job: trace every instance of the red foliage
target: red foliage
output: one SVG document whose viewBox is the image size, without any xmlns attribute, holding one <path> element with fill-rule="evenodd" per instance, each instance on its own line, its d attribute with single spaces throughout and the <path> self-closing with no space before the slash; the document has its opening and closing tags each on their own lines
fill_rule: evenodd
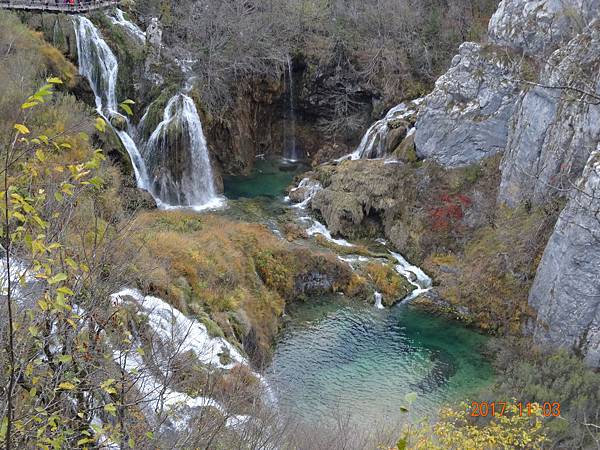
<svg viewBox="0 0 600 450">
<path fill-rule="evenodd" d="M 429 211 L 432 229 L 435 231 L 448 231 L 463 219 L 464 215 L 464 210 L 472 206 L 472 201 L 468 196 L 461 194 L 441 194 L 440 199 L 441 205 L 433 208 Z"/>
</svg>

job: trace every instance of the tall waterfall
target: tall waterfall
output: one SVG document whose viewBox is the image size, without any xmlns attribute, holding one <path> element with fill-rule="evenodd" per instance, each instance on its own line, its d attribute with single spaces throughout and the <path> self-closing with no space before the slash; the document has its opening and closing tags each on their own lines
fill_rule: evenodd
<svg viewBox="0 0 600 450">
<path fill-rule="evenodd" d="M 143 148 L 145 155 L 141 154 L 133 137 L 135 130 L 126 117 L 119 113 L 117 95 L 118 62 L 114 54 L 92 22 L 84 16 L 78 16 L 75 21 L 80 74 L 88 79 L 95 95 L 97 111 L 111 123 L 112 118 L 119 117 L 126 120 L 127 130 L 115 130 L 130 156 L 139 188 L 149 191 L 155 199 L 158 205 L 166 208 L 185 207 L 200 209 L 221 206 L 222 200 L 216 195 L 206 143 L 198 113 L 192 100 L 181 93 L 172 98 L 165 109 L 164 118 Z"/>
<path fill-rule="evenodd" d="M 284 158 L 291 161 L 297 161 L 303 158 L 299 149 L 298 151 L 296 140 L 296 122 L 295 99 L 293 72 L 293 63 L 291 57 L 288 55 L 287 62 L 287 73 L 289 94 L 288 111 L 288 115 L 284 133 Z"/>
<path fill-rule="evenodd" d="M 113 52 L 103 39 L 99 31 L 90 20 L 83 16 L 78 16 L 75 20 L 75 28 L 76 32 L 80 74 L 88 79 L 95 96 L 96 107 L 99 114 L 106 118 L 109 124 L 112 117 L 123 117 L 118 111 L 117 92 L 118 62 Z M 148 182 L 147 175 L 144 161 L 134 141 L 127 131 L 115 129 L 128 153 L 131 159 L 138 187 L 146 190 Z M 129 124 L 127 119 L 128 129 Z"/>
<path fill-rule="evenodd" d="M 142 150 L 150 178 L 149 190 L 165 208 L 182 206 L 196 208 L 217 207 L 221 200 L 216 194 L 206 141 L 197 109 L 192 99 L 180 92 L 170 99 L 165 109 L 163 119 L 152 134 Z"/>
</svg>

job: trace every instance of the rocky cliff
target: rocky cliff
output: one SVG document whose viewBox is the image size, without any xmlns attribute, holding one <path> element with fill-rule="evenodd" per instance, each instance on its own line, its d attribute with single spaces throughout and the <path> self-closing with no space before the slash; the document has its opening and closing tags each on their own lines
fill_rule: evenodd
<svg viewBox="0 0 600 450">
<path fill-rule="evenodd" d="M 542 258 L 529 298 L 530 303 L 539 313 L 533 331 L 536 340 L 572 348 L 584 355 L 587 363 L 595 368 L 600 366 L 600 173 L 600 145 L 597 151 L 591 154 L 583 175 L 577 184 L 567 205 L 562 212 Z"/>
<path fill-rule="evenodd" d="M 599 1 L 503 0 L 490 22 L 488 45 L 463 44 L 451 68 L 438 82 L 434 91 L 426 99 L 417 124 L 416 143 L 419 157 L 433 159 L 447 167 L 474 163 L 494 152 L 503 152 L 498 202 L 513 207 L 539 205 L 560 197 L 568 197 L 568 202 L 547 245 L 529 296 L 529 303 L 538 315 L 532 332 L 538 341 L 574 349 L 582 353 L 590 365 L 600 366 L 600 334 L 599 321 L 600 287 L 597 280 L 600 269 L 598 174 L 598 155 L 592 154 L 600 141 L 600 45 L 600 8 Z"/>
</svg>

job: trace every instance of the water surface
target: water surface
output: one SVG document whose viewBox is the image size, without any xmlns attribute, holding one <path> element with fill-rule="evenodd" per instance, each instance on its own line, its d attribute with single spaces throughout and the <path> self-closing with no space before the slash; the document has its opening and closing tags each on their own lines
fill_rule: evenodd
<svg viewBox="0 0 600 450">
<path fill-rule="evenodd" d="M 281 409 L 296 420 L 308 423 L 322 424 L 340 415 L 349 416 L 359 425 L 373 423 L 397 423 L 404 415 L 399 409 L 406 404 L 405 395 L 414 391 L 418 396 L 411 409 L 414 415 L 434 417 L 441 404 L 456 405 L 490 383 L 493 377 L 492 368 L 482 353 L 487 338 L 454 322 L 445 320 L 403 305 L 384 310 L 377 310 L 371 306 L 352 304 L 337 298 L 312 300 L 289 311 L 290 321 L 279 340 L 267 378 L 274 389 Z"/>
</svg>

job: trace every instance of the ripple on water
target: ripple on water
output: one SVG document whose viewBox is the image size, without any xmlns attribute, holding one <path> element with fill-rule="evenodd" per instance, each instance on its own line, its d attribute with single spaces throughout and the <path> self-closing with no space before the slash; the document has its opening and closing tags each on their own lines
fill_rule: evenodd
<svg viewBox="0 0 600 450">
<path fill-rule="evenodd" d="M 275 390 L 280 408 L 295 419 L 309 423 L 322 423 L 340 413 L 346 414 L 363 423 L 377 421 L 398 421 L 406 393 L 417 392 L 418 398 L 412 409 L 416 414 L 433 415 L 442 403 L 457 403 L 492 381 L 492 371 L 489 363 L 481 353 L 486 338 L 455 323 L 425 314 L 406 306 L 400 306 L 387 311 L 361 305 L 351 305 L 336 299 L 322 299 L 296 308 L 290 312 L 292 321 L 281 336 L 267 378 Z"/>
</svg>

